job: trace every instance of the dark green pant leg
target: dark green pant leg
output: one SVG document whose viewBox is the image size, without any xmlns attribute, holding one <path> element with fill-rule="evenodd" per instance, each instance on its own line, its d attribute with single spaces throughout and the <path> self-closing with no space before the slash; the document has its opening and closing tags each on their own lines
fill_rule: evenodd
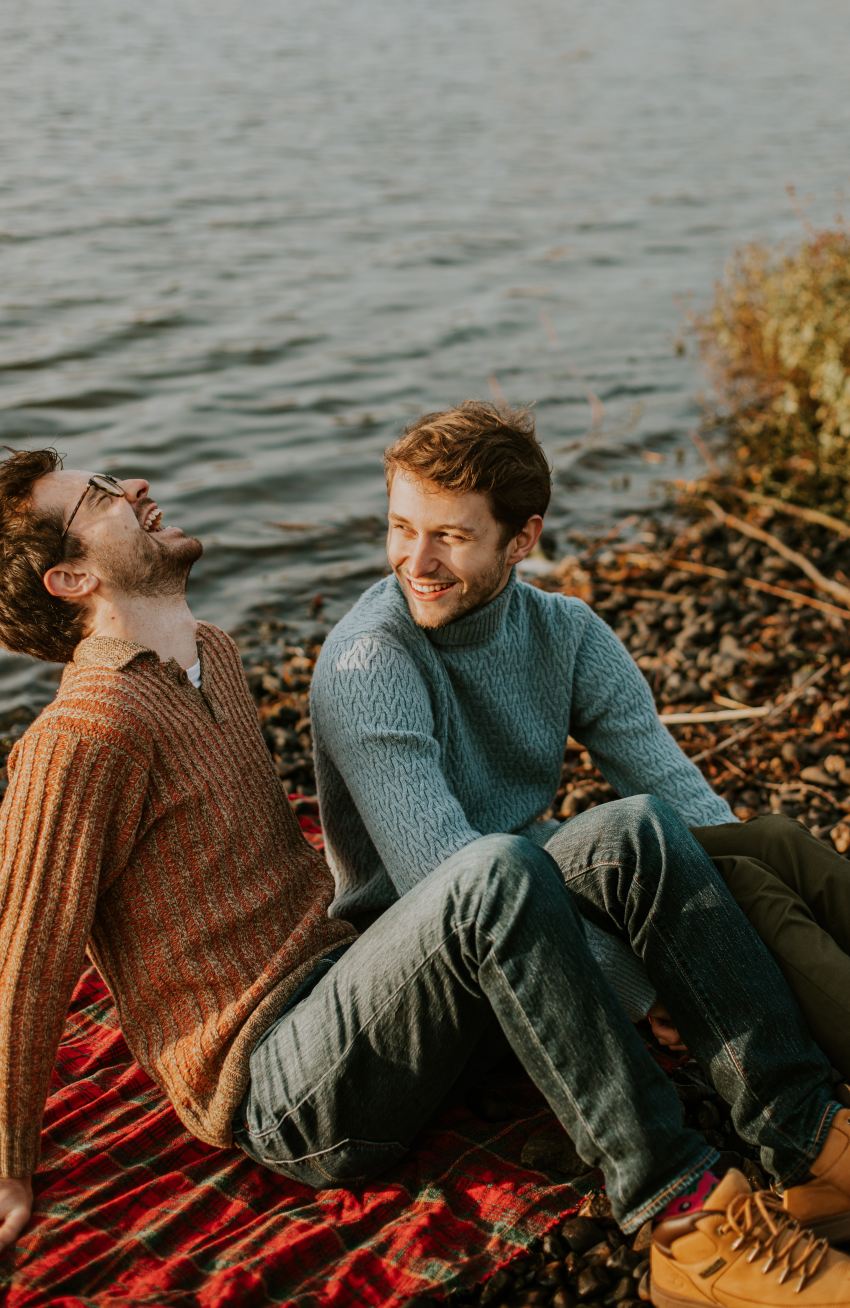
<svg viewBox="0 0 850 1308">
<path fill-rule="evenodd" d="M 709 828 L 699 828 L 694 833 L 712 858 L 723 855 L 750 856 L 772 869 L 785 885 L 802 899 L 817 923 L 826 930 L 845 952 L 850 953 L 850 861 L 825 842 L 817 839 L 800 823 L 784 815 L 765 815 L 744 823 L 732 823 Z"/>
<path fill-rule="evenodd" d="M 810 835 L 799 823 L 781 816 L 769 815 L 746 823 L 696 829 L 693 833 L 716 864 L 740 906 L 777 959 L 819 1043 L 845 1078 L 850 1079 L 850 862 Z"/>
</svg>

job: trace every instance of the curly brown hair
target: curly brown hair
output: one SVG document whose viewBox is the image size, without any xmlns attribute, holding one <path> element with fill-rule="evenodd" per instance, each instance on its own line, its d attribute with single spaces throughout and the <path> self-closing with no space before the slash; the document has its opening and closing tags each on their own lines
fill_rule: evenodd
<svg viewBox="0 0 850 1308">
<path fill-rule="evenodd" d="M 9 457 L 0 462 L 0 644 L 10 650 L 52 662 L 67 662 L 72 658 L 74 649 L 85 634 L 82 607 L 50 595 L 43 582 L 44 573 L 59 562 L 79 557 L 83 549 L 72 535 L 62 538 L 64 526 L 60 513 L 36 511 L 32 503 L 32 489 L 38 479 L 63 466 L 61 457 L 53 448 L 32 451 L 10 450 Z"/>
<path fill-rule="evenodd" d="M 534 417 L 528 409 L 515 409 L 482 401 L 469 400 L 452 409 L 426 414 L 407 426 L 402 436 L 385 451 L 384 462 L 388 488 L 397 471 L 430 481 L 444 490 L 456 493 L 478 492 L 487 495 L 494 517 L 505 527 L 508 540 L 534 515 L 545 515 L 551 493 L 551 468 L 536 437 Z"/>
</svg>

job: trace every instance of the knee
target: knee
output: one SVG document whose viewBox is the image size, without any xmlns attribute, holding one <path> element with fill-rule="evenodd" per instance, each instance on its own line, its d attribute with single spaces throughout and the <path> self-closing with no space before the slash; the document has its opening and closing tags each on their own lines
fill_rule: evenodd
<svg viewBox="0 0 850 1308">
<path fill-rule="evenodd" d="M 650 829 L 655 832 L 674 832 L 679 833 L 687 830 L 683 820 L 671 805 L 653 794 L 641 794 L 619 801 L 635 830 L 642 831 Z"/>
<path fill-rule="evenodd" d="M 562 886 L 562 878 L 556 863 L 547 852 L 525 837 L 509 834 L 491 834 L 474 840 L 448 862 L 454 865 L 453 882 L 466 892 L 478 896 L 505 888 L 514 900 L 525 890 L 550 880 Z"/>
<path fill-rule="evenodd" d="M 472 842 L 462 851 L 469 865 L 481 873 L 498 878 L 508 876 L 513 879 L 550 871 L 557 873 L 556 865 L 546 851 L 525 837 L 512 834 L 493 834 L 483 836 Z"/>
<path fill-rule="evenodd" d="M 809 839 L 809 832 L 797 819 L 785 814 L 763 814 L 742 825 L 742 839 L 752 848 L 752 853 L 757 856 L 760 852 L 768 856 L 774 856 L 781 850 L 787 850 L 789 846 L 796 847 Z"/>
</svg>

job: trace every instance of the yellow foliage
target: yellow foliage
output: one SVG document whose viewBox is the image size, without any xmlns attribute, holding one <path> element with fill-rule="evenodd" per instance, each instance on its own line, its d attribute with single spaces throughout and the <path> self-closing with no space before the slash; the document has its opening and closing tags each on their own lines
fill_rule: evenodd
<svg viewBox="0 0 850 1308">
<path fill-rule="evenodd" d="M 779 492 L 850 516 L 850 234 L 844 227 L 813 233 L 797 248 L 772 251 L 758 244 L 745 247 L 735 255 L 716 289 L 713 305 L 696 323 L 702 352 L 712 374 L 737 447 L 735 455 L 746 479 Z"/>
</svg>

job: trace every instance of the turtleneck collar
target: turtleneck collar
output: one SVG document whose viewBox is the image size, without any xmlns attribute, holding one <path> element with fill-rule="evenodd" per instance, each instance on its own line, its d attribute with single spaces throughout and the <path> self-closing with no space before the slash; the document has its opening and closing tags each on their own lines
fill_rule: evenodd
<svg viewBox="0 0 850 1308">
<path fill-rule="evenodd" d="M 489 641 L 502 629 L 507 611 L 517 584 L 516 572 L 513 568 L 504 589 L 491 601 L 442 627 L 423 630 L 433 645 L 443 648 L 454 648 L 480 645 Z"/>
</svg>

